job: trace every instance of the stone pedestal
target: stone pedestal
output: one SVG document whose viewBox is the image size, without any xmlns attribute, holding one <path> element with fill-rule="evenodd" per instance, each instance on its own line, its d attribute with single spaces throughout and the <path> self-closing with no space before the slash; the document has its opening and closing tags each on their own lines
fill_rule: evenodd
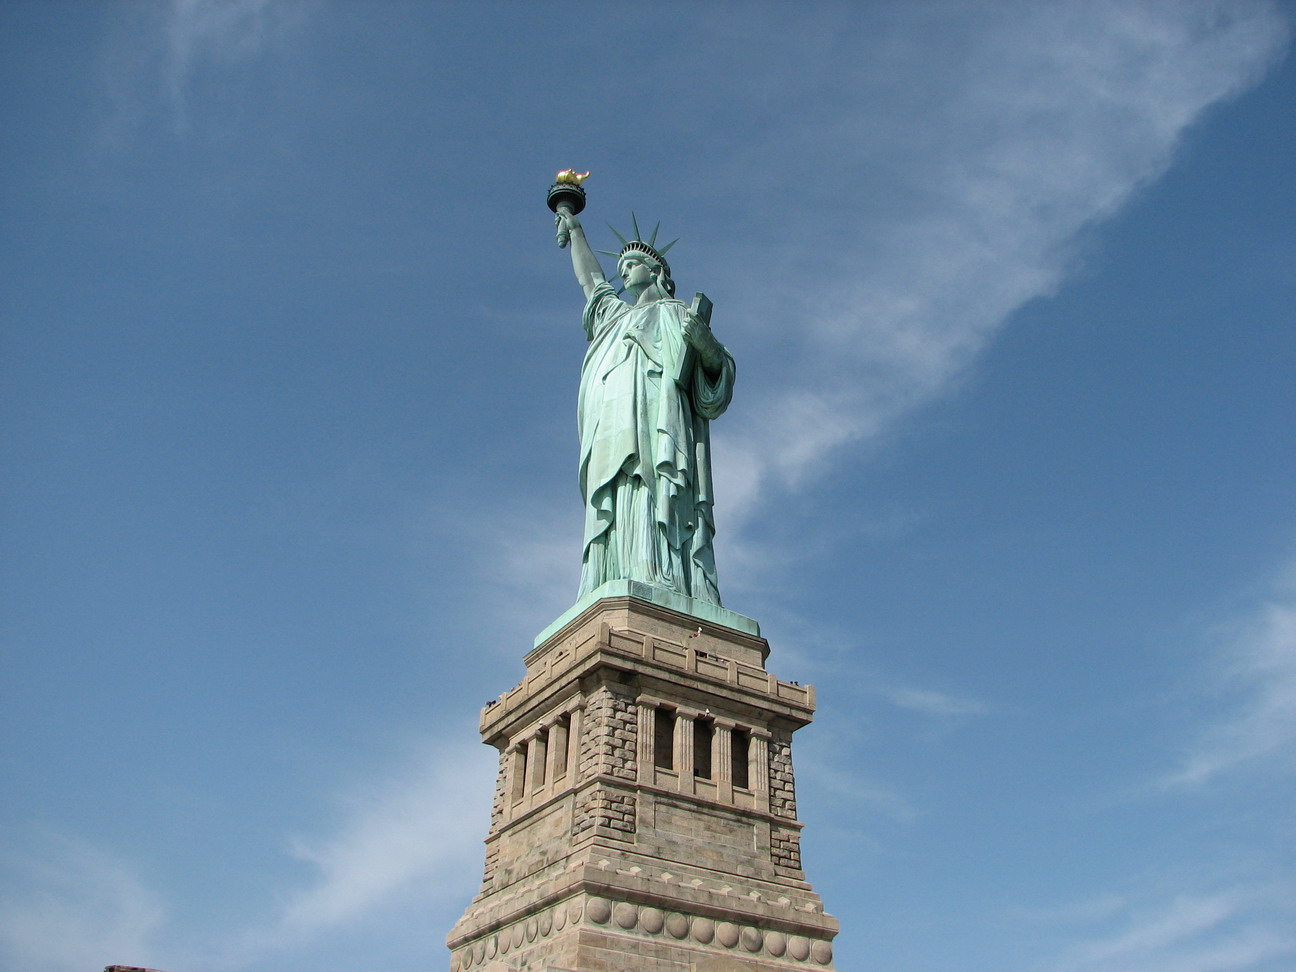
<svg viewBox="0 0 1296 972">
<path fill-rule="evenodd" d="M 778 680 L 764 669 L 769 644 L 755 634 L 704 620 L 634 596 L 600 599 L 553 631 L 527 657 L 524 681 L 481 713 L 482 738 L 501 753 L 481 890 L 448 937 L 453 972 L 561 972 L 754 972 L 832 968 L 832 940 L 838 929 L 802 873 L 791 754 L 792 733 L 812 720 L 814 688 Z"/>
</svg>

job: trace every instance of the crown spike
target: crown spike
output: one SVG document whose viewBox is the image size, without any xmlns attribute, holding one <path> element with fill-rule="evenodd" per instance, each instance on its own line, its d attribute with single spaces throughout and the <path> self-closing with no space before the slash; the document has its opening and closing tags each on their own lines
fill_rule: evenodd
<svg viewBox="0 0 1296 972">
<path fill-rule="evenodd" d="M 660 221 L 658 221 L 648 242 L 650 246 L 655 246 L 659 229 L 660 229 Z"/>
<path fill-rule="evenodd" d="M 621 242 L 623 246 L 628 244 L 630 241 L 625 238 L 609 221 L 608 226 Z M 605 250 L 600 252 L 606 252 Z"/>
<path fill-rule="evenodd" d="M 670 250 L 679 240 L 681 238 L 677 238 L 668 244 L 658 249 L 658 253 L 664 256 L 666 252 Z"/>
<path fill-rule="evenodd" d="M 642 235 L 638 225 L 636 216 L 632 210 L 632 222 L 635 240 L 642 241 Z"/>
</svg>

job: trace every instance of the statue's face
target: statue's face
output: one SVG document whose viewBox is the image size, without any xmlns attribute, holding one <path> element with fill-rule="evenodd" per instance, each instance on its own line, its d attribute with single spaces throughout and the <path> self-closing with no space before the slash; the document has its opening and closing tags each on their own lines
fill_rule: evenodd
<svg viewBox="0 0 1296 972">
<path fill-rule="evenodd" d="M 650 284 L 653 278 L 654 265 L 647 256 L 632 251 L 621 258 L 618 264 L 618 270 L 626 290 L 642 289 Z"/>
</svg>

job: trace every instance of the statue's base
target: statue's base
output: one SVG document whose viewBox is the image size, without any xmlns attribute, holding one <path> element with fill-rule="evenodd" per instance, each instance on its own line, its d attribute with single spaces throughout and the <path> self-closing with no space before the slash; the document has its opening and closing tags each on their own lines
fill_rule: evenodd
<svg viewBox="0 0 1296 972">
<path fill-rule="evenodd" d="M 567 613 L 526 657 L 526 678 L 482 711 L 481 734 L 501 755 L 481 890 L 448 937 L 453 972 L 831 972 L 836 920 L 826 913 L 802 870 L 791 756 L 792 733 L 812 720 L 814 688 L 781 680 L 764 668 L 769 644 L 741 628 L 672 609 L 635 592 L 607 596 Z M 724 616 L 754 626 L 754 622 L 710 605 Z"/>
<path fill-rule="evenodd" d="M 638 581 L 620 579 L 607 582 L 580 599 L 537 635 L 533 646 L 538 647 L 600 600 L 617 597 L 634 597 L 707 622 L 735 630 L 759 638 L 759 625 L 755 620 L 724 608 L 717 604 L 686 596 L 679 593 Z"/>
</svg>

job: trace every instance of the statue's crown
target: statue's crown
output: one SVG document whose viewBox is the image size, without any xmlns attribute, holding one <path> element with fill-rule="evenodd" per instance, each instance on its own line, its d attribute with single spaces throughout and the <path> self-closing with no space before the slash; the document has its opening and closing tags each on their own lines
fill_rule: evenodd
<svg viewBox="0 0 1296 972">
<path fill-rule="evenodd" d="M 619 262 L 627 253 L 636 252 L 644 254 L 660 265 L 667 277 L 671 277 L 670 266 L 663 255 L 679 240 L 674 240 L 658 249 L 656 243 L 660 222 L 654 229 L 648 240 L 643 239 L 634 214 L 632 212 L 632 222 L 634 233 L 634 239 L 628 239 L 609 223 L 609 227 L 622 243 L 622 249 L 618 252 L 600 250 L 599 252 L 612 256 L 616 256 Z"/>
<path fill-rule="evenodd" d="M 662 267 L 667 276 L 671 275 L 669 265 L 665 258 L 649 243 L 639 240 L 630 240 L 621 250 L 618 255 L 618 261 L 628 253 L 635 252 L 646 254 Z"/>
</svg>

